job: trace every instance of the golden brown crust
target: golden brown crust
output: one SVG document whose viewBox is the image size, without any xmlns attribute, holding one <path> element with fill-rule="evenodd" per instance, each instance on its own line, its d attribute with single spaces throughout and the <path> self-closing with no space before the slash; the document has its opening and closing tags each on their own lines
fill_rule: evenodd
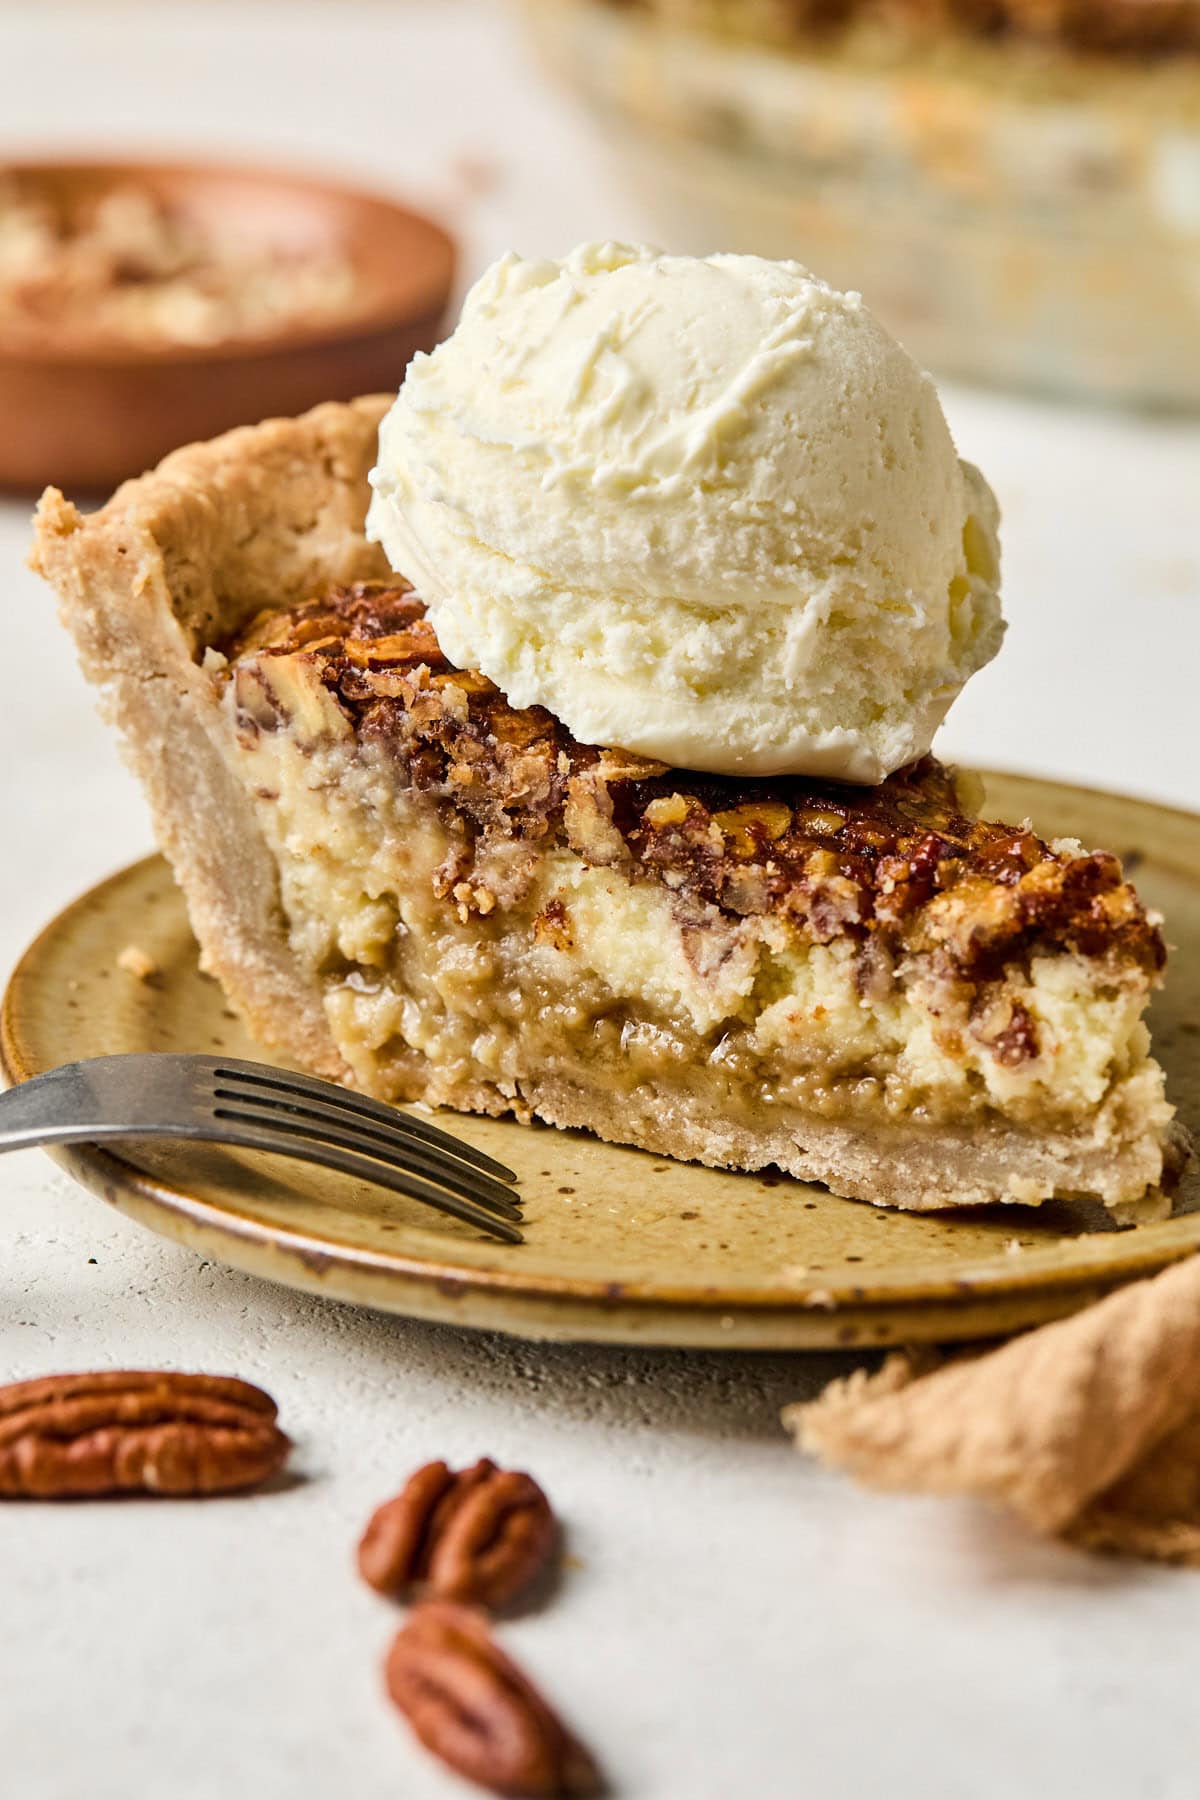
<svg viewBox="0 0 1200 1800">
<path fill-rule="evenodd" d="M 542 708 L 515 709 L 485 676 L 453 669 L 442 653 L 421 601 L 408 587 L 359 583 L 288 610 L 265 613 L 224 647 L 232 658 L 289 656 L 313 663 L 361 736 L 395 751 L 407 782 L 434 795 L 467 822 L 467 836 L 485 848 L 495 838 L 562 841 L 598 862 L 621 863 L 634 878 L 664 881 L 681 900 L 708 903 L 740 917 L 773 912 L 821 943 L 848 936 L 862 943 L 867 984 L 873 952 L 935 954 L 955 979 L 981 987 L 1036 951 L 1065 952 L 1158 974 L 1166 957 L 1162 939 L 1112 855 L 1047 843 L 1029 829 L 983 821 L 964 811 L 952 773 L 928 756 L 872 790 L 795 777 L 736 781 L 676 769 L 580 743 Z M 1015 1064 L 1036 1052 L 1028 1021 L 1014 1013 L 997 1028 L 996 1054 Z"/>
</svg>

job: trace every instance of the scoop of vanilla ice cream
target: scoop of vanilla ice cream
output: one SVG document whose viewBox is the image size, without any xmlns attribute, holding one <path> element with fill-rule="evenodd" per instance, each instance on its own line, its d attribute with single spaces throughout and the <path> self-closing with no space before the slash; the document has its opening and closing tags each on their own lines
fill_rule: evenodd
<svg viewBox="0 0 1200 1800">
<path fill-rule="evenodd" d="M 924 752 L 962 683 L 999 649 L 997 504 L 981 475 L 958 458 L 932 383 L 854 295 L 834 291 L 796 264 L 731 254 L 695 259 L 610 243 L 580 247 L 563 262 L 503 257 L 472 289 L 453 337 L 413 362 L 382 428 L 367 530 L 424 598 L 446 655 L 491 677 L 515 706 L 544 705 L 581 740 L 722 774 L 802 773 L 872 784 Z"/>
</svg>

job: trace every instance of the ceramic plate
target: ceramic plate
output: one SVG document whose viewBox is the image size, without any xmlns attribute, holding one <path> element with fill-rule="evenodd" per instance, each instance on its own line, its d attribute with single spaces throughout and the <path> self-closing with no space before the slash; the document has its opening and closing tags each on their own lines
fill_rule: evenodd
<svg viewBox="0 0 1200 1800">
<path fill-rule="evenodd" d="M 1118 1232 L 1098 1206 L 987 1209 L 925 1216 L 884 1211 L 781 1176 L 719 1173 L 544 1127 L 447 1115 L 444 1123 L 520 1172 L 527 1242 L 505 1247 L 380 1189 L 292 1162 L 193 1146 L 137 1145 L 117 1153 L 84 1147 L 61 1155 L 78 1180 L 134 1219 L 208 1257 L 295 1287 L 396 1312 L 538 1337 L 744 1348 L 818 1348 L 974 1338 L 1056 1316 L 1200 1246 L 1200 1178 L 1192 1171 L 1168 1221 Z M 113 877 L 66 909 L 30 948 L 12 977 L 0 1022 L 0 1052 L 10 1081 L 75 1058 L 119 1051 L 191 1051 L 262 1057 L 199 965 L 184 909 L 165 862 L 153 857 Z M 1174 952 L 1167 987 L 1155 1000 L 1152 1024 L 1172 1096 L 1192 1129 L 1200 1124 L 1200 817 L 1042 781 L 989 776 L 990 805 L 999 817 L 1031 817 L 1043 834 L 1072 834 L 1121 852 L 1147 901 L 1162 910 Z M 117 959 L 130 944 L 148 953 L 161 972 L 149 983 L 125 971 Z"/>
</svg>

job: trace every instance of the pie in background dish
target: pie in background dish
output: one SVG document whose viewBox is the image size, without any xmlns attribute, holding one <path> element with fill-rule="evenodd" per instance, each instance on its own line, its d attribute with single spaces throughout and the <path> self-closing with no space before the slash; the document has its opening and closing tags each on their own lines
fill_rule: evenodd
<svg viewBox="0 0 1200 1800">
<path fill-rule="evenodd" d="M 1177 410 L 1200 408 L 1200 0 L 521 0 L 528 33 L 549 70 L 593 113 L 604 145 L 655 231 L 677 249 L 725 248 L 799 260 L 841 288 L 858 288 L 919 363 L 941 375 Z"/>
<path fill-rule="evenodd" d="M 1089 1194 L 1119 1211 L 1157 1188 L 1171 1167 L 1171 1110 L 1141 1015 L 1164 966 L 1163 938 L 1111 855 L 979 819 L 961 783 L 930 756 L 870 790 L 791 778 L 744 780 L 696 774 L 578 742 L 545 710 L 514 710 L 487 678 L 449 666 L 417 598 L 362 532 L 383 398 L 323 407 L 180 450 L 86 518 L 52 488 L 39 506 L 34 564 L 56 587 L 66 622 L 147 793 L 209 969 L 257 1036 L 311 1068 L 387 1097 L 546 1120 L 684 1159 L 737 1168 L 778 1167 L 852 1197 L 914 1209 Z"/>
<path fill-rule="evenodd" d="M 887 39 L 928 44 L 946 36 L 997 43 L 1037 44 L 1065 54 L 1079 53 L 1143 58 L 1200 52 L 1200 4 L 1195 0 L 607 0 L 614 8 L 646 12 L 743 37 L 781 43 L 807 43 L 858 28 L 877 32 Z"/>
</svg>

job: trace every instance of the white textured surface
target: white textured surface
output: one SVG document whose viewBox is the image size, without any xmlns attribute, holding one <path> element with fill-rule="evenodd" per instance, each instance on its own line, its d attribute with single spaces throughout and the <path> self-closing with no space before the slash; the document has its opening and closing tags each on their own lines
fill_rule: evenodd
<svg viewBox="0 0 1200 1800">
<path fill-rule="evenodd" d="M 304 1481 L 279 1494 L 216 1503 L 5 1507 L 0 1525 L 0 1791 L 6 1800 L 330 1800 L 433 1800 L 465 1791 L 415 1750 L 379 1695 L 377 1668 L 392 1616 L 351 1574 L 351 1546 L 367 1512 L 419 1459 L 489 1452 L 533 1467 L 565 1514 L 576 1558 L 553 1604 L 506 1635 L 606 1759 L 621 1795 L 680 1800 L 819 1795 L 825 1800 L 984 1800 L 1086 1794 L 1093 1800 L 1193 1800 L 1197 1576 L 1104 1564 L 1036 1543 L 970 1507 L 867 1497 L 801 1463 L 777 1429 L 778 1405 L 817 1388 L 835 1365 L 828 1359 L 659 1355 L 524 1346 L 360 1314 L 288 1294 L 204 1263 L 135 1229 L 29 1154 L 0 1163 L 0 1377 L 128 1362 L 235 1370 L 277 1393 Z M 469 219 L 472 270 L 511 241 L 531 253 L 643 229 L 634 203 L 605 184 L 583 125 L 530 81 L 497 18 L 475 6 L 432 2 L 382 8 L 43 9 L 0 7 L 2 128 L 7 143 L 114 141 L 257 148 L 442 195 L 472 186 L 456 158 L 495 162 L 499 181 Z M 1194 803 L 1200 783 L 1194 672 L 1200 662 L 1200 433 L 954 393 L 946 404 L 962 453 L 980 462 L 1005 504 L 1008 646 L 960 702 L 944 744 L 953 753 Z M 0 719 L 0 961 L 6 967 L 43 920 L 81 887 L 148 846 L 143 814 L 73 670 L 40 586 L 22 570 L 26 507 L 0 506 L 6 688 Z"/>
</svg>

